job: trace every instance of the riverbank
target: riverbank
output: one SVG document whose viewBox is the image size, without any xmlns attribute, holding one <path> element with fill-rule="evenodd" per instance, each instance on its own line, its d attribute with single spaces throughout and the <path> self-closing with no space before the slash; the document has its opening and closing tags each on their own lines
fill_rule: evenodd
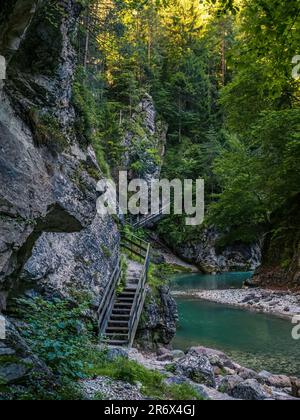
<svg viewBox="0 0 300 420">
<path fill-rule="evenodd" d="M 277 375 L 264 371 L 258 372 L 244 367 L 234 361 L 221 351 L 200 346 L 191 348 L 185 354 L 181 351 L 177 350 L 172 351 L 164 348 L 160 348 L 157 353 L 142 353 L 134 349 L 129 350 L 128 357 L 138 363 L 151 370 L 158 371 L 166 376 L 165 383 L 172 384 L 181 384 L 186 383 L 197 391 L 202 398 L 213 400 L 292 400 L 300 397 L 299 389 L 300 383 L 298 379 L 289 377 L 285 375 Z"/>
<path fill-rule="evenodd" d="M 281 292 L 263 289 L 229 289 L 227 290 L 211 290 L 195 291 L 191 290 L 187 292 L 183 291 L 175 291 L 171 294 L 178 297 L 191 297 L 207 301 L 236 307 L 258 312 L 269 314 L 290 320 L 296 315 L 300 315 L 300 293 L 286 292 Z"/>
<path fill-rule="evenodd" d="M 82 380 L 80 384 L 87 399 L 122 400 L 147 400 L 157 394 L 157 398 L 173 400 L 175 396 L 179 399 L 192 400 L 292 400 L 300 399 L 300 383 L 299 379 L 283 375 L 274 375 L 266 371 L 258 372 L 244 367 L 234 361 L 222 352 L 201 346 L 191 348 L 185 353 L 179 350 L 172 350 L 160 347 L 156 353 L 144 352 L 133 349 L 107 348 L 107 354 L 113 366 L 119 366 L 119 371 L 112 378 L 100 376 L 94 379 Z M 130 371 L 130 378 L 127 376 Z"/>
<path fill-rule="evenodd" d="M 200 269 L 196 265 L 189 263 L 185 261 L 179 257 L 165 244 L 161 240 L 157 235 L 153 233 L 149 234 L 149 238 L 151 242 L 152 247 L 156 254 L 162 259 L 164 263 L 170 266 L 174 271 L 190 273 L 200 273 Z"/>
</svg>

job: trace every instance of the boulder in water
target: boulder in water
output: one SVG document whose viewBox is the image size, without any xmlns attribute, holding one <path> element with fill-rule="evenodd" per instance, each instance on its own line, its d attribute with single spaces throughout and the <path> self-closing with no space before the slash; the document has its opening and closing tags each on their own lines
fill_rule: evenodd
<svg viewBox="0 0 300 420">
<path fill-rule="evenodd" d="M 175 364 L 175 373 L 186 377 L 197 383 L 204 384 L 208 386 L 215 387 L 216 385 L 214 371 L 213 367 L 210 362 L 208 357 L 203 355 L 198 354 L 196 351 L 190 350 L 186 356 L 181 359 Z"/>
</svg>

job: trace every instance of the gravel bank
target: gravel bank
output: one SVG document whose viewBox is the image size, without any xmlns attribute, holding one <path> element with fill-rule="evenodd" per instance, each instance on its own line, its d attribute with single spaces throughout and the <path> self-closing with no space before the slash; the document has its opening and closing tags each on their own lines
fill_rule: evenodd
<svg viewBox="0 0 300 420">
<path fill-rule="evenodd" d="M 189 296 L 200 299 L 223 304 L 274 315 L 291 320 L 296 315 L 300 315 L 300 293 L 283 292 L 261 289 L 247 289 L 237 290 L 233 289 L 231 290 L 194 291 L 184 292 L 174 292 L 173 295 L 178 296 Z"/>
<path fill-rule="evenodd" d="M 138 387 L 121 381 L 116 381 L 106 377 L 98 377 L 98 378 L 89 380 L 85 380 L 81 382 L 81 386 L 84 393 L 87 399 L 91 400 L 95 399 L 112 400 L 122 400 L 126 401 L 135 400 L 143 400 L 144 398 L 139 391 Z"/>
</svg>

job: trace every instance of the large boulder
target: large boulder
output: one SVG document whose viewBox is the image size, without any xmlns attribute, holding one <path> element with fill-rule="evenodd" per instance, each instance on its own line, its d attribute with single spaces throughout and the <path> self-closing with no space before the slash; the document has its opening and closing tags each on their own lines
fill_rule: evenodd
<svg viewBox="0 0 300 420">
<path fill-rule="evenodd" d="M 194 350 L 190 350 L 187 355 L 183 358 L 177 361 L 175 365 L 175 372 L 180 375 L 185 376 L 193 381 L 197 383 L 204 384 L 211 387 L 215 387 L 216 385 L 214 370 L 207 356 L 201 355 Z"/>
<path fill-rule="evenodd" d="M 254 379 L 249 379 L 245 381 L 240 383 L 239 383 L 232 389 L 231 394 L 234 398 L 245 400 L 265 400 L 272 399 L 272 393 L 271 388 L 265 387 L 260 384 Z"/>
<path fill-rule="evenodd" d="M 282 375 L 274 375 L 268 372 L 264 371 L 263 371 L 259 373 L 259 382 L 275 388 L 280 388 L 282 389 L 287 388 L 291 388 L 291 380 L 288 376 Z"/>
<path fill-rule="evenodd" d="M 227 368 L 230 369 L 236 369 L 237 365 L 224 353 L 220 351 L 200 346 L 198 347 L 193 347 L 192 346 L 191 351 L 200 355 L 207 357 L 212 365 L 217 367 L 221 369 Z"/>
<path fill-rule="evenodd" d="M 197 384 L 193 384 L 193 388 L 198 392 L 201 397 L 207 400 L 220 401 L 230 401 L 235 399 L 225 393 L 220 392 L 212 388 L 210 388 L 204 385 Z"/>
<path fill-rule="evenodd" d="M 142 348 L 154 350 L 162 346 L 165 346 L 170 344 L 175 336 L 177 328 L 178 314 L 177 304 L 171 294 L 170 288 L 166 286 L 161 286 L 156 290 L 148 289 L 143 315 L 139 325 L 136 337 L 136 345 Z"/>
<path fill-rule="evenodd" d="M 235 387 L 243 382 L 243 380 L 240 376 L 236 375 L 229 375 L 224 377 L 223 377 L 219 385 L 218 390 L 220 392 L 228 394 L 228 395 L 232 395 L 233 391 L 233 390 Z"/>
<path fill-rule="evenodd" d="M 254 370 L 242 367 L 237 370 L 237 373 L 242 379 L 247 380 L 252 379 L 259 380 L 259 374 L 256 372 Z"/>
<path fill-rule="evenodd" d="M 0 365 L 0 383 L 9 384 L 10 384 L 21 381 L 25 379 L 26 375 L 30 369 L 24 364 L 20 363 L 8 363 L 3 366 Z"/>
</svg>

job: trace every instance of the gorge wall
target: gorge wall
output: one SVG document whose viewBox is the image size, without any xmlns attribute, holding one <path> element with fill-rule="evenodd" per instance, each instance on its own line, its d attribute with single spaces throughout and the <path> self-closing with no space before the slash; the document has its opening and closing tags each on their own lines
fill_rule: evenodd
<svg viewBox="0 0 300 420">
<path fill-rule="evenodd" d="M 215 227 L 203 228 L 191 239 L 179 244 L 172 244 L 167 240 L 168 245 L 173 249 L 176 254 L 184 260 L 195 265 L 204 273 L 210 274 L 223 272 L 238 271 L 254 271 L 261 265 L 261 243 L 251 244 L 247 244 L 240 242 L 220 247 L 219 242 L 222 236 Z"/>
<path fill-rule="evenodd" d="M 98 163 L 94 149 L 75 128 L 77 116 L 72 99 L 72 91 L 77 59 L 74 45 L 81 7 L 75 0 L 49 1 L 21 1 L 6 0 L 0 13 L 0 53 L 7 58 L 7 77 L 1 89 L 0 121 L 0 311 L 5 313 L 13 297 L 32 296 L 37 293 L 47 297 L 73 299 L 75 293 L 89 293 L 96 311 L 104 293 L 120 252 L 120 235 L 118 223 L 110 216 L 100 217 L 96 211 L 97 192 L 96 185 L 104 176 Z M 165 140 L 165 130 L 163 124 L 158 122 L 152 98 L 145 93 L 131 120 L 124 141 L 128 151 L 122 165 L 133 174 L 142 171 L 141 176 L 148 179 L 159 171 Z M 169 299 L 157 299 L 156 329 L 168 330 L 168 322 L 163 314 L 168 311 L 168 304 L 175 304 Z M 10 327 L 14 344 L 17 333 L 9 320 Z M 135 165 L 139 160 L 144 163 L 141 169 Z M 171 334 L 163 334 L 171 339 L 174 333 L 174 324 Z M 155 139 L 155 147 L 149 148 Z"/>
<path fill-rule="evenodd" d="M 80 10 L 76 2 L 71 1 L 40 3 L 32 18 L 33 9 L 28 4 L 21 14 L 19 1 L 12 7 L 10 18 L 14 20 L 14 25 L 6 29 L 2 39 L 10 40 L 15 32 L 15 26 L 19 26 L 18 42 L 9 42 L 10 57 L 5 84 L 1 93 L 0 124 L 1 153 L 0 158 L 0 215 L 1 219 L 0 274 L 0 309 L 5 309 L 7 295 L 35 286 L 51 293 L 66 295 L 71 287 L 86 289 L 99 299 L 111 272 L 118 252 L 118 229 L 111 218 L 102 219 L 96 215 L 96 181 L 90 173 L 101 175 L 93 149 L 80 145 L 72 126 L 76 117 L 71 101 L 76 57 L 72 43 Z M 110 250 L 109 254 L 103 251 L 104 246 Z M 8 51 L 3 47 L 2 55 Z M 24 23 L 30 21 L 29 28 Z"/>
<path fill-rule="evenodd" d="M 269 231 L 266 235 L 264 243 L 262 264 L 255 273 L 254 282 L 259 286 L 299 289 L 300 287 L 300 196 L 298 194 L 292 199 L 275 214 L 272 217 L 271 223 L 269 227 Z"/>
</svg>

